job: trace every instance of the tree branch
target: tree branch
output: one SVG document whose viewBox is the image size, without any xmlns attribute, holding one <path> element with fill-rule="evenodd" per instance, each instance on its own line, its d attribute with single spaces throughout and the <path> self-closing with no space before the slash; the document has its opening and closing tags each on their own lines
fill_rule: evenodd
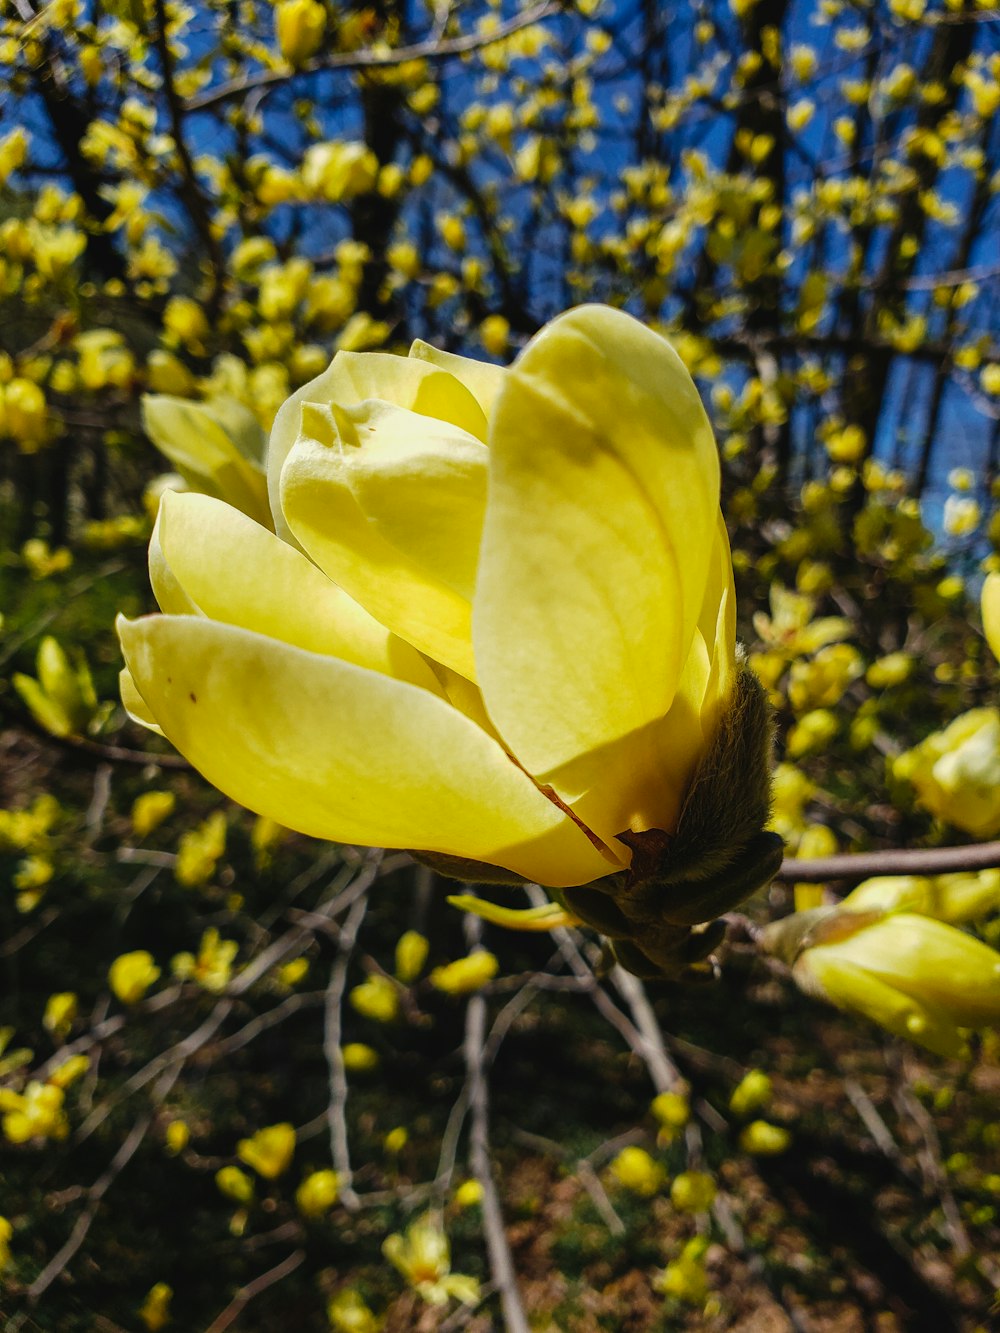
<svg viewBox="0 0 1000 1333">
<path fill-rule="evenodd" d="M 437 61 L 468 54 L 499 43 L 524 28 L 560 13 L 561 6 L 553 0 L 545 0 L 487 34 L 469 34 L 444 41 L 431 40 L 384 52 L 369 50 L 340 53 L 312 60 L 295 69 L 268 70 L 219 85 L 180 103 L 183 112 L 202 111 L 242 96 L 253 89 L 274 87 L 303 75 L 329 71 L 359 71 L 392 68 L 408 62 L 422 60 Z"/>
<path fill-rule="evenodd" d="M 1000 840 L 987 843 L 929 849 L 892 849 L 863 853 L 851 853 L 822 858 L 799 859 L 786 857 L 775 878 L 787 882 L 820 883 L 836 879 L 859 880 L 872 876 L 907 874 L 916 875 L 933 875 L 961 871 L 971 871 L 1000 867 Z"/>
</svg>

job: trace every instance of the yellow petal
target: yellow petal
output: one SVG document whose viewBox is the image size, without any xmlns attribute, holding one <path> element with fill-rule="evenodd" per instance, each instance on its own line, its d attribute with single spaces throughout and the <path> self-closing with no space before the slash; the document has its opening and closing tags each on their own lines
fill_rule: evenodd
<svg viewBox="0 0 1000 1333">
<path fill-rule="evenodd" d="M 378 620 L 420 650 L 472 680 L 475 674 L 471 641 L 471 603 L 486 494 L 488 450 L 472 436 L 454 426 L 387 403 L 368 402 L 351 409 L 303 408 L 302 429 L 282 471 L 281 506 L 294 537 L 318 565 Z"/>
<path fill-rule="evenodd" d="M 985 581 L 982 594 L 982 614 L 986 636 L 995 657 L 1000 658 L 1000 573 L 991 573 Z"/>
<path fill-rule="evenodd" d="M 836 943 L 837 955 L 865 969 L 916 1000 L 939 1007 L 954 1022 L 966 1027 L 1000 1021 L 1000 954 L 966 932 L 930 917 L 898 912 Z"/>
<path fill-rule="evenodd" d="M 453 895 L 446 898 L 449 904 L 472 915 L 507 929 L 526 932 L 545 932 L 560 927 L 573 927 L 581 924 L 578 919 L 557 903 L 550 902 L 538 907 L 519 909 L 511 908 L 471 895 Z"/>
<path fill-rule="evenodd" d="M 154 616 L 130 622 L 119 618 L 118 629 L 129 670 L 147 706 L 173 744 L 214 785 L 247 808 L 311 836 L 371 846 L 419 848 L 486 861 L 555 887 L 587 882 L 608 872 L 609 866 L 581 830 L 536 788 L 492 739 L 440 698 L 409 684 L 243 630 L 198 617 Z"/>
<path fill-rule="evenodd" d="M 161 735 L 163 733 L 138 690 L 128 668 L 123 668 L 119 676 L 119 687 L 122 703 L 131 719 L 141 725 Z"/>
<path fill-rule="evenodd" d="M 475 600 L 474 637 L 478 678 L 491 716 L 505 740 L 530 771 L 542 779 L 574 760 L 657 724 L 673 703 L 702 611 L 707 577 L 718 534 L 719 464 L 710 425 L 690 376 L 668 343 L 627 315 L 602 307 L 582 307 L 556 319 L 531 342 L 508 373 L 490 428 L 490 493 Z"/>
<path fill-rule="evenodd" d="M 298 551 L 233 508 L 209 497 L 188 493 L 171 493 L 163 497 L 150 546 L 150 579 L 160 607 L 171 614 L 198 614 L 278 639 L 312 652 L 325 654 L 417 684 L 438 694 L 442 691 L 433 673 L 419 653 L 380 624 Z"/>
<path fill-rule="evenodd" d="M 481 407 L 488 420 L 507 373 L 504 367 L 443 351 L 417 338 L 410 347 L 409 356 L 429 363 L 450 373 L 471 392 Z"/>
<path fill-rule="evenodd" d="M 838 1007 L 864 1015 L 888 1031 L 907 1038 L 943 1056 L 955 1058 L 961 1055 L 965 1044 L 953 1021 L 946 1015 L 902 992 L 857 964 L 839 956 L 839 946 L 821 947 L 806 950 L 795 967 L 793 973 L 804 990 L 823 997 Z"/>
<path fill-rule="evenodd" d="M 272 428 L 267 455 L 267 483 L 277 533 L 287 538 L 289 531 L 280 508 L 280 480 L 285 461 L 299 434 L 302 406 L 306 404 L 352 406 L 368 400 L 381 400 L 451 424 L 481 440 L 486 437 L 486 422 L 483 410 L 470 391 L 451 374 L 424 360 L 372 352 L 359 353 L 343 351 L 338 353 L 327 370 L 295 392 L 279 409 Z"/>
<path fill-rule="evenodd" d="M 252 413 L 234 400 L 223 397 L 207 403 L 197 403 L 167 395 L 145 395 L 142 405 L 143 425 L 148 435 L 193 489 L 225 501 L 266 526 L 272 525 L 262 458 L 263 436 Z"/>
</svg>

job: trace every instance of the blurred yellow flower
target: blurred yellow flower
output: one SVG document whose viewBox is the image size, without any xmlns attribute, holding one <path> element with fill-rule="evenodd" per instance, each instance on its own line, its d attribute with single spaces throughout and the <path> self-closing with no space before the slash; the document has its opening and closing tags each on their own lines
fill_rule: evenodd
<svg viewBox="0 0 1000 1333">
<path fill-rule="evenodd" d="M 971 710 L 961 715 L 942 731 L 933 733 L 894 760 L 892 770 L 895 776 L 911 783 L 921 804 L 936 816 L 978 837 L 991 837 L 1000 831 L 1000 710 L 996 706 Z"/>
<path fill-rule="evenodd" d="M 291 65 L 299 65 L 316 53 L 322 43 L 326 27 L 326 9 L 320 0 L 279 0 L 274 9 L 276 35 L 281 54 Z"/>
<path fill-rule="evenodd" d="M 240 1140 L 237 1146 L 237 1157 L 266 1179 L 275 1179 L 291 1166 L 296 1140 L 294 1127 L 286 1122 L 262 1128 L 249 1138 Z"/>
<path fill-rule="evenodd" d="M 464 1304 L 477 1304 L 480 1298 L 479 1283 L 474 1277 L 451 1273 L 450 1249 L 446 1235 L 431 1215 L 427 1214 L 410 1225 L 404 1234 L 391 1234 L 382 1244 L 383 1253 L 424 1301 L 432 1306 L 444 1306 L 452 1297 Z"/>
<path fill-rule="evenodd" d="M 398 1016 L 400 988 L 389 978 L 374 972 L 367 980 L 352 988 L 348 995 L 352 1006 L 358 1013 L 377 1022 L 390 1023 Z"/>
<path fill-rule="evenodd" d="M 664 1296 L 693 1305 L 705 1305 L 709 1292 L 708 1282 L 705 1270 L 705 1258 L 709 1244 L 707 1237 L 697 1236 L 685 1243 L 680 1255 L 652 1278 L 654 1289 Z"/>
<path fill-rule="evenodd" d="M 995 657 L 1000 658 L 1000 573 L 991 573 L 986 578 L 982 593 L 982 616 L 986 637 Z"/>
<path fill-rule="evenodd" d="M 141 1320 L 150 1333 L 156 1333 L 170 1322 L 170 1305 L 173 1295 L 173 1290 L 166 1282 L 157 1282 L 148 1292 L 138 1312 Z"/>
<path fill-rule="evenodd" d="M 499 969 L 499 962 L 493 954 L 486 950 L 480 949 L 465 957 L 433 969 L 430 975 L 430 982 L 437 989 L 446 993 L 456 995 L 469 993 L 479 989 L 493 978 Z"/>
<path fill-rule="evenodd" d="M 609 1173 L 619 1185 L 641 1196 L 650 1197 L 657 1193 L 664 1183 L 666 1176 L 665 1168 L 644 1149 L 633 1144 L 621 1149 L 609 1165 Z"/>
<path fill-rule="evenodd" d="M 113 993 L 124 1004 L 133 1004 L 142 999 L 148 989 L 160 977 L 160 969 L 156 966 L 150 953 L 145 950 L 136 950 L 121 955 L 112 962 L 108 976 L 109 984 Z"/>
<path fill-rule="evenodd" d="M 303 1179 L 295 1193 L 296 1206 L 303 1216 L 313 1219 L 324 1216 L 337 1201 L 339 1194 L 339 1180 L 335 1171 L 328 1169 L 324 1169 L 312 1173 Z"/>
<path fill-rule="evenodd" d="M 791 965 L 793 977 L 801 989 L 846 1010 L 861 1013 L 889 1031 L 908 1038 L 941 1055 L 956 1057 L 965 1051 L 962 1029 L 994 1025 L 1000 1020 L 1000 955 L 972 935 L 930 917 L 904 912 L 890 914 L 823 908 L 790 916 L 763 929 L 762 946 Z"/>
</svg>

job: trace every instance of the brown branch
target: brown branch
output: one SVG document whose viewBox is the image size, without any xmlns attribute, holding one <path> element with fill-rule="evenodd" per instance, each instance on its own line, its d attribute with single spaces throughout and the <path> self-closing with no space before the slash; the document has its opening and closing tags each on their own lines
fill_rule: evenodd
<svg viewBox="0 0 1000 1333">
<path fill-rule="evenodd" d="M 437 61 L 468 54 L 499 43 L 524 28 L 553 16 L 561 11 L 561 6 L 553 0 L 545 0 L 487 34 L 469 34 L 444 41 L 431 40 L 384 52 L 369 50 L 340 53 L 311 60 L 296 69 L 268 70 L 219 85 L 180 103 L 181 110 L 186 113 L 204 110 L 239 97 L 254 89 L 270 88 L 302 75 L 328 71 L 360 71 L 392 68 L 411 61 Z"/>
<path fill-rule="evenodd" d="M 486 1000 L 477 992 L 468 1001 L 463 1049 L 468 1081 L 470 1119 L 469 1159 L 473 1172 L 481 1187 L 483 1226 L 492 1278 L 500 1297 L 504 1327 L 510 1333 L 529 1333 L 529 1326 L 520 1293 L 512 1256 L 505 1232 L 501 1206 L 493 1175 L 489 1141 L 489 1098 L 485 1054 L 486 1030 Z M 477 947 L 481 934 L 481 921 L 469 916 L 466 922 L 466 937 L 471 947 Z"/>
<path fill-rule="evenodd" d="M 961 871 L 971 871 L 1000 867 L 1000 840 L 987 843 L 931 849 L 892 849 L 863 853 L 852 853 L 820 858 L 799 859 L 786 857 L 775 878 L 787 882 L 821 883 L 833 880 L 861 880 L 868 877 L 905 874 L 916 875 L 933 875 Z"/>
<path fill-rule="evenodd" d="M 281 1262 L 240 1289 L 227 1307 L 219 1314 L 206 1331 L 206 1333 L 223 1333 L 242 1313 L 245 1308 L 254 1298 L 292 1273 L 302 1264 L 306 1257 L 305 1251 L 300 1249 L 293 1252 Z"/>
</svg>

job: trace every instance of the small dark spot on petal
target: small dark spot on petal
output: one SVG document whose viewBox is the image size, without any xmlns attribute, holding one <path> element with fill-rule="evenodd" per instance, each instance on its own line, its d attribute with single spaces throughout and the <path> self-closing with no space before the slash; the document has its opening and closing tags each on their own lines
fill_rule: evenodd
<svg viewBox="0 0 1000 1333">
<path fill-rule="evenodd" d="M 189 693 L 189 698 L 192 703 L 196 703 L 197 701 L 195 693 L 193 691 Z"/>
</svg>

